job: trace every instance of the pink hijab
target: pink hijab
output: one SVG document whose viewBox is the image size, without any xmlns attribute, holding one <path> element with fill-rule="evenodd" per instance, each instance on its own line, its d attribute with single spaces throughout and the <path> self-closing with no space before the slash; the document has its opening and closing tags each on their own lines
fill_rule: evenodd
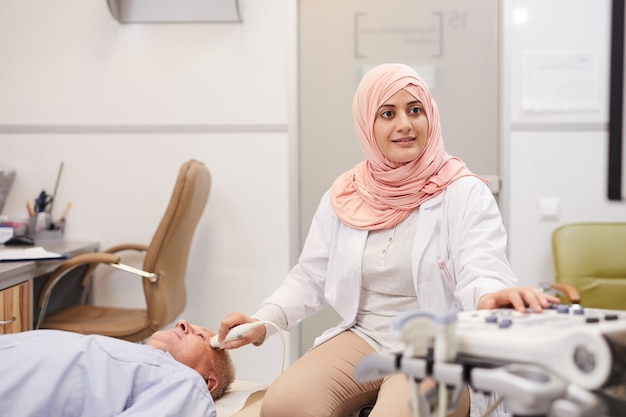
<svg viewBox="0 0 626 417">
<path fill-rule="evenodd" d="M 409 216 L 411 212 L 425 201 L 439 194 L 458 177 L 474 175 L 460 159 L 449 155 L 445 152 L 440 126 L 439 112 L 436 104 L 423 80 L 411 67 L 401 64 L 385 64 L 375 67 L 365 74 L 357 89 L 353 104 L 353 111 L 357 133 L 366 159 L 337 178 L 331 188 L 331 201 L 334 210 L 342 222 L 356 229 L 375 230 L 392 227 Z M 429 123 L 427 144 L 419 157 L 409 163 L 403 164 L 396 163 L 383 156 L 377 145 L 373 130 L 374 122 L 378 108 L 393 95 L 403 88 L 422 102 L 425 113 Z"/>
</svg>

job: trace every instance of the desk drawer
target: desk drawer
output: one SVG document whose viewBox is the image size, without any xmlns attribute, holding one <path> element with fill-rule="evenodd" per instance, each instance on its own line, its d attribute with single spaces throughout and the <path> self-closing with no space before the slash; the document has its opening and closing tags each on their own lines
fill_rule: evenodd
<svg viewBox="0 0 626 417">
<path fill-rule="evenodd" d="M 14 333 L 23 331 L 30 330 L 31 326 L 30 313 L 30 283 L 27 281 L 0 291 L 0 334 Z"/>
</svg>

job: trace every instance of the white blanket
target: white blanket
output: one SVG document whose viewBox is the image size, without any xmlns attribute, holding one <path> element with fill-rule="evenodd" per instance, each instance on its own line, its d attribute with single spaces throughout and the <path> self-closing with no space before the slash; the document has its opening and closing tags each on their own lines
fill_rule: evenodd
<svg viewBox="0 0 626 417">
<path fill-rule="evenodd" d="M 247 410 L 243 410 L 249 412 L 250 417 L 258 415 L 258 408 L 260 405 L 260 397 L 268 386 L 257 382 L 236 380 L 226 394 L 216 401 L 217 417 L 230 417 L 234 416 L 246 406 Z M 241 417 L 249 416 L 242 412 Z M 245 403 L 250 400 L 249 404 Z M 251 396 L 256 393 L 256 396 Z"/>
</svg>

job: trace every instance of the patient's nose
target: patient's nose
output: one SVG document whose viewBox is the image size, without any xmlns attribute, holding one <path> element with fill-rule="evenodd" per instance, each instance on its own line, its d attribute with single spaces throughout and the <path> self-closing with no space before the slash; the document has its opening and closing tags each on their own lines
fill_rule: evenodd
<svg viewBox="0 0 626 417">
<path fill-rule="evenodd" d="M 184 333 L 189 333 L 191 325 L 185 320 L 180 320 L 176 322 L 176 327 L 180 328 Z"/>
</svg>

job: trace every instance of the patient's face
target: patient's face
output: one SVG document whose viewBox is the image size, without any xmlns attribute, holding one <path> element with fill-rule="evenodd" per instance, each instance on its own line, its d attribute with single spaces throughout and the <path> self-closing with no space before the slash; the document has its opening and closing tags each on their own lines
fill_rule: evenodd
<svg viewBox="0 0 626 417">
<path fill-rule="evenodd" d="M 184 320 L 179 320 L 173 328 L 155 332 L 147 343 L 154 348 L 169 352 L 176 360 L 194 369 L 204 376 L 210 371 L 210 359 L 217 353 L 210 345 L 210 339 L 216 333 L 203 327 L 193 325 Z"/>
</svg>

